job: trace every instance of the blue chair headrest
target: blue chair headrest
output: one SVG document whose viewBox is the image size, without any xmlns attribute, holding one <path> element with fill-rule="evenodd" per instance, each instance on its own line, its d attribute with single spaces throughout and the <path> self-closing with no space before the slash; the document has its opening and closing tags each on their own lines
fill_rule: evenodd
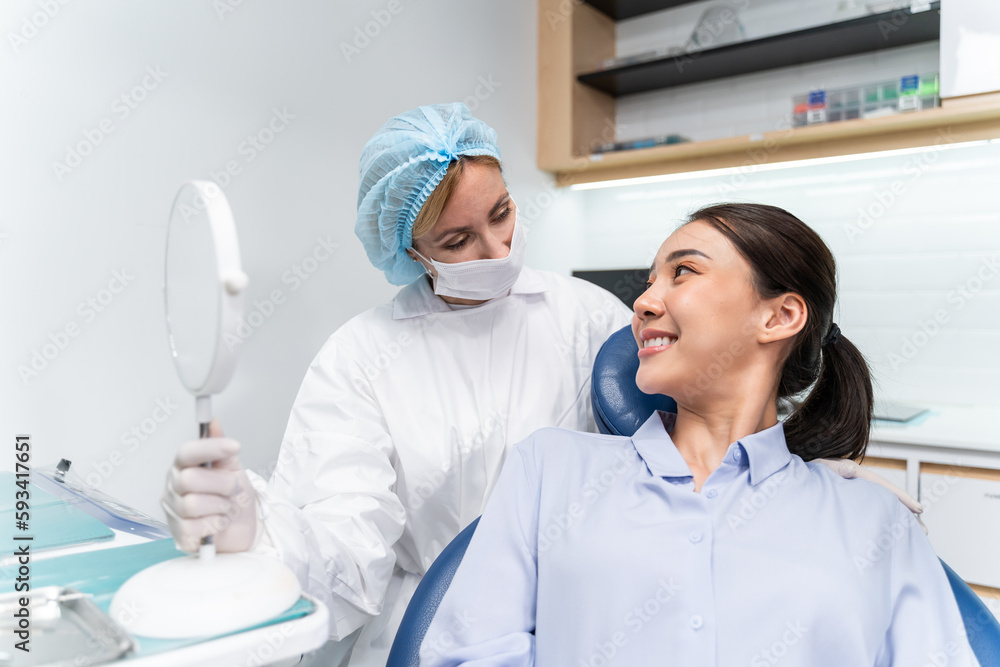
<svg viewBox="0 0 1000 667">
<path fill-rule="evenodd" d="M 662 395 L 651 395 L 643 393 L 636 385 L 635 378 L 639 365 L 637 354 L 638 348 L 629 325 L 609 336 L 596 356 L 593 369 L 591 397 L 595 421 L 603 434 L 630 436 L 657 410 L 676 412 L 676 403 L 672 398 Z"/>
</svg>

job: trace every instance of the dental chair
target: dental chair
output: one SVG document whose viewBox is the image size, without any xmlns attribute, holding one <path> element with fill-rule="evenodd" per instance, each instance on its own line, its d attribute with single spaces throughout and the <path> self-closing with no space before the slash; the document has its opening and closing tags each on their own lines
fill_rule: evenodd
<svg viewBox="0 0 1000 667">
<path fill-rule="evenodd" d="M 460 564 L 480 519 L 476 518 L 473 522 L 459 533 L 440 554 L 428 570 L 414 592 L 405 612 L 394 640 L 387 662 L 385 667 L 419 667 L 419 649 L 428 628 Z"/>
<path fill-rule="evenodd" d="M 667 396 L 643 394 L 634 383 L 638 366 L 637 347 L 630 328 L 626 326 L 611 336 L 604 344 L 596 357 L 593 371 L 591 397 L 595 421 L 603 434 L 631 436 L 656 409 L 676 413 L 676 402 Z M 478 517 L 450 543 L 431 566 L 418 586 L 406 610 L 392 647 L 386 667 L 419 667 L 419 647 L 439 605 L 463 557 L 479 521 Z M 976 594 L 948 565 L 941 561 L 956 598 L 971 645 L 981 667 L 1000 667 L 1000 623 Z"/>
</svg>

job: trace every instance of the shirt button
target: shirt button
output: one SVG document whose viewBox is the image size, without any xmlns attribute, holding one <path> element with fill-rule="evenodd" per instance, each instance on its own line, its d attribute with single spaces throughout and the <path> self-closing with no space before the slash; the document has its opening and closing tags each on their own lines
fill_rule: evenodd
<svg viewBox="0 0 1000 667">
<path fill-rule="evenodd" d="M 691 628 L 697 630 L 701 628 L 703 624 L 703 618 L 699 615 L 695 615 L 690 618 L 689 624 L 690 623 Z"/>
<path fill-rule="evenodd" d="M 699 543 L 702 539 L 702 533 L 696 531 L 691 533 L 689 537 L 690 541 L 695 544 Z"/>
<path fill-rule="evenodd" d="M 738 448 L 734 450 L 733 455 L 734 460 L 739 461 L 741 458 L 741 452 Z"/>
<path fill-rule="evenodd" d="M 717 490 L 714 489 L 707 491 L 706 496 L 709 498 L 713 498 L 717 496 Z"/>
</svg>

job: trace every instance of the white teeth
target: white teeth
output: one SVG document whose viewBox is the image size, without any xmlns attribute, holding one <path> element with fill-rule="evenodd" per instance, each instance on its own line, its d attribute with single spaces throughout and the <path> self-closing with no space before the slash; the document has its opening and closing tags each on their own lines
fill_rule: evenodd
<svg viewBox="0 0 1000 667">
<path fill-rule="evenodd" d="M 676 340 L 676 338 L 666 337 L 660 337 L 647 340 L 644 344 L 644 348 L 668 345 L 673 344 Z"/>
</svg>

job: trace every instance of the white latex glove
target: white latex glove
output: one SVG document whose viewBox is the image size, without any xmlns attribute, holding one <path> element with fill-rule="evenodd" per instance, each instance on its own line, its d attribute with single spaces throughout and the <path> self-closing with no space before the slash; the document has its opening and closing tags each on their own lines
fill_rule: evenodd
<svg viewBox="0 0 1000 667">
<path fill-rule="evenodd" d="M 179 548 L 187 552 L 198 552 L 202 537 L 213 535 L 217 552 L 235 552 L 248 550 L 253 544 L 257 528 L 257 496 L 237 456 L 241 448 L 237 441 L 225 438 L 219 425 L 214 419 L 209 426 L 209 438 L 190 441 L 181 445 L 172 468 L 168 474 L 161 504 L 166 514 L 171 532 Z M 200 467 L 207 462 L 213 463 L 211 468 Z"/>
<path fill-rule="evenodd" d="M 905 506 L 915 514 L 919 514 L 923 512 L 921 504 L 911 497 L 907 492 L 871 470 L 862 466 L 850 459 L 816 459 L 817 461 L 826 465 L 842 477 L 848 479 L 855 478 L 864 479 L 879 484 L 896 495 Z"/>
</svg>

